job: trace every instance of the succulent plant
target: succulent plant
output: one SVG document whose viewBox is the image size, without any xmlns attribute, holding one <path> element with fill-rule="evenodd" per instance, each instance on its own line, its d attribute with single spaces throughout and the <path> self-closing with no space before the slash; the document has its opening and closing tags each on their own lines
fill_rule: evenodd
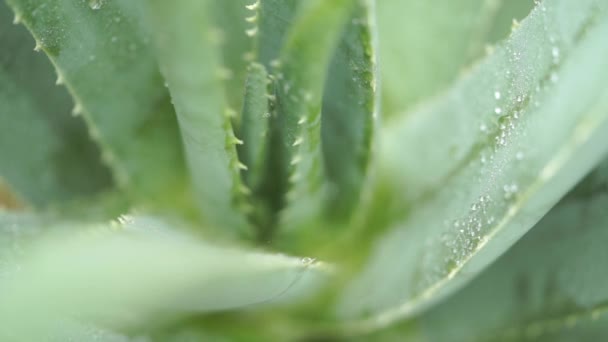
<svg viewBox="0 0 608 342">
<path fill-rule="evenodd" d="M 608 222 L 608 129 L 608 3 L 603 0 L 460 0 L 441 2 L 412 0 L 0 0 L 0 341 L 259 341 L 368 340 L 387 341 L 602 340 L 608 337 L 608 281 L 606 245 Z"/>
</svg>

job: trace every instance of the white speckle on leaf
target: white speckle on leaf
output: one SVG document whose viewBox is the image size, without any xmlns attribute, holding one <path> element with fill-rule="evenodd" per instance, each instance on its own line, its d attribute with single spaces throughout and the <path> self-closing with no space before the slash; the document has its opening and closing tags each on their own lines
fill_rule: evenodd
<svg viewBox="0 0 608 342">
<path fill-rule="evenodd" d="M 88 3 L 90 8 L 94 10 L 98 10 L 101 9 L 104 3 L 104 0 L 89 0 L 89 2 Z"/>
<path fill-rule="evenodd" d="M 258 0 L 253 3 L 249 5 L 244 6 L 249 10 L 256 10 L 258 9 L 260 5 L 260 1 Z"/>
<path fill-rule="evenodd" d="M 554 46 L 552 49 L 552 55 L 555 62 L 558 62 L 559 60 L 560 55 L 560 51 L 558 47 Z"/>
<path fill-rule="evenodd" d="M 245 32 L 247 36 L 252 37 L 256 35 L 258 31 L 258 28 L 256 27 L 254 27 L 250 29 L 247 29 Z"/>
</svg>

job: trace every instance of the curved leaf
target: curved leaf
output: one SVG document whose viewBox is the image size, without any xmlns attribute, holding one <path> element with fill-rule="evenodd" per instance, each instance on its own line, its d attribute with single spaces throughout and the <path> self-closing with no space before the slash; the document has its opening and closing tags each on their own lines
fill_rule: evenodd
<svg viewBox="0 0 608 342">
<path fill-rule="evenodd" d="M 266 160 L 270 111 L 267 97 L 268 91 L 267 87 L 269 82 L 268 75 L 264 66 L 253 62 L 250 66 L 245 88 L 244 103 L 241 118 L 241 136 L 244 143 L 241 149 L 243 162 L 248 168 L 244 173 L 246 183 L 251 187 L 255 189 L 260 183 L 265 172 L 264 163 Z"/>
<path fill-rule="evenodd" d="M 233 0 L 229 1 L 219 0 L 212 0 L 211 5 L 212 20 L 213 30 L 217 30 L 218 38 L 221 49 L 222 72 L 226 78 L 224 82 L 225 86 L 226 102 L 231 109 L 236 111 L 243 106 L 243 90 L 245 83 L 249 61 L 248 55 L 253 47 L 253 40 L 246 33 L 250 24 L 247 20 L 249 12 L 246 7 L 252 0 Z M 239 117 L 234 117 L 235 121 L 238 121 Z"/>
<path fill-rule="evenodd" d="M 50 0 L 9 0 L 18 21 L 22 21 L 31 32 L 36 40 L 36 49 L 46 52 L 57 71 L 58 83 L 64 83 L 75 101 L 74 114 L 82 114 L 89 127 L 89 135 L 101 145 L 103 159 L 113 172 L 114 179 L 120 187 L 127 190 L 134 198 L 155 206 L 161 203 L 172 205 L 183 191 L 185 182 L 177 129 L 167 93 L 153 57 L 148 47 L 148 40 L 141 23 L 141 11 L 137 2 Z"/>
<path fill-rule="evenodd" d="M 558 340 L 568 335 L 570 329 L 579 340 L 585 333 L 594 334 L 593 321 L 599 320 L 596 325 L 604 325 L 604 334 L 608 331 L 605 324 L 608 310 L 608 277 L 604 265 L 608 257 L 605 242 L 608 237 L 608 191 L 607 173 L 605 169 L 592 174 L 567 197 L 554 208 L 526 235 L 490 267 L 463 289 L 416 320 L 417 339 L 437 341 L 485 341 Z M 584 191 L 589 185 L 593 185 L 593 192 Z M 602 182 L 595 181 L 597 177 L 603 178 Z"/>
<path fill-rule="evenodd" d="M 15 194 L 20 200 L 35 206 L 44 206 L 58 203 L 92 194 L 109 186 L 111 182 L 108 172 L 100 162 L 100 153 L 86 135 L 86 130 L 81 118 L 73 118 L 70 114 L 72 103 L 65 89 L 55 86 L 55 74 L 52 66 L 44 56 L 38 55 L 33 51 L 34 41 L 24 27 L 12 25 L 12 13 L 3 1 L 0 5 L 0 43 L 2 47 L 0 54 L 0 175 Z M 16 202 L 6 197 L 12 204 Z"/>
<path fill-rule="evenodd" d="M 541 218 L 573 184 L 595 165 L 608 148 L 608 101 L 605 82 L 608 75 L 602 65 L 608 50 L 605 38 L 608 33 L 606 6 L 602 1 L 551 0 L 542 2 L 511 37 L 469 75 L 455 85 L 445 96 L 386 132 L 381 159 L 383 173 L 379 179 L 395 181 L 386 185 L 395 201 L 384 205 L 399 208 L 397 217 L 403 217 L 404 211 L 409 215 L 373 243 L 370 259 L 341 298 L 338 308 L 341 317 L 365 319 L 360 328 L 373 329 L 418 312 L 460 287 L 503 252 Z"/>
<path fill-rule="evenodd" d="M 262 305 L 293 302 L 311 294 L 326 280 L 328 267 L 309 258 L 297 258 L 209 245 L 169 228 L 166 222 L 144 217 L 123 217 L 116 223 L 88 226 L 75 223 L 52 224 L 36 218 L 23 217 L 0 213 L 0 243 L 12 247 L 0 249 L 8 256 L 1 255 L 0 308 L 0 335 L 3 340 L 20 341 L 38 341 L 42 337 L 60 332 L 62 320 L 75 317 L 87 324 L 98 324 L 110 328 L 123 328 L 144 323 L 151 319 L 171 319 L 187 313 L 249 308 Z M 54 232 L 41 235 L 44 230 Z M 74 233 L 74 229 L 80 229 L 80 233 Z"/>
<path fill-rule="evenodd" d="M 347 218 L 353 206 L 357 203 L 368 165 L 376 109 L 375 92 L 375 58 L 372 44 L 373 16 L 372 1 L 345 1 L 341 3 L 305 3 L 266 0 L 253 3 L 249 8 L 254 11 L 249 20 L 254 24 L 248 32 L 257 39 L 253 57 L 269 68 L 273 82 L 268 105 L 270 117 L 266 167 L 258 196 L 270 203 L 271 211 L 284 210 L 279 213 L 283 230 L 279 244 L 298 249 L 292 244 L 311 245 L 299 237 L 293 237 L 294 231 L 321 241 L 328 231 L 326 224 L 318 229 L 321 234 L 300 229 L 327 216 Z M 262 240 L 266 241 L 273 231 L 272 227 L 267 229 Z M 280 198 L 287 192 L 286 203 Z M 318 36 L 323 36 L 323 42 L 318 42 Z"/>
<path fill-rule="evenodd" d="M 333 2 L 319 1 L 311 1 L 301 8 L 295 22 L 288 35 L 280 57 L 275 75 L 277 79 L 276 88 L 277 114 L 281 127 L 282 144 L 289 159 L 287 168 L 289 175 L 290 187 L 287 194 L 287 204 L 281 215 L 281 232 L 287 241 L 290 234 L 303 232 L 302 228 L 312 221 L 316 221 L 323 213 L 324 198 L 328 191 L 321 150 L 321 113 L 326 72 L 345 24 L 355 5 L 355 1 L 346 0 Z M 291 238 L 292 242 L 300 243 L 295 238 Z"/>
<path fill-rule="evenodd" d="M 374 8 L 374 1 L 363 1 L 356 8 L 345 29 L 327 72 L 327 77 L 324 88 L 321 119 L 321 141 L 325 171 L 330 188 L 326 206 L 330 216 L 340 218 L 349 217 L 354 207 L 359 204 L 362 187 L 365 182 L 371 158 L 372 143 L 377 122 L 379 104 L 376 98 L 376 58 Z"/>
<path fill-rule="evenodd" d="M 301 2 L 294 0 L 255 0 L 248 7 L 252 12 L 251 18 L 255 18 L 252 25 L 249 29 L 247 33 L 255 37 L 253 56 L 256 60 L 265 66 L 269 70 L 275 65 L 285 41 L 288 31 L 295 20 L 297 11 L 300 6 Z"/>
<path fill-rule="evenodd" d="M 241 143 L 234 135 L 228 109 L 223 95 L 224 87 L 220 77 L 219 56 L 210 27 L 211 22 L 209 17 L 210 1 L 191 0 L 172 3 L 161 0 L 150 1 L 149 12 L 151 17 L 160 63 L 175 105 L 182 136 L 199 206 L 206 223 L 229 234 L 252 235 L 244 214 L 245 198 L 248 189 L 242 184 L 239 173 L 241 168 L 247 168 L 238 161 L 235 145 Z"/>
</svg>

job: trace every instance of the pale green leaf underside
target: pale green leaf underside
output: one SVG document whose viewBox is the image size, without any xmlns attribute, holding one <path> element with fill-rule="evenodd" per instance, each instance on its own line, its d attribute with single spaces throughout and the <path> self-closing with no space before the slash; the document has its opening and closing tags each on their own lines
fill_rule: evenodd
<svg viewBox="0 0 608 342">
<path fill-rule="evenodd" d="M 149 50 L 147 37 L 141 24 L 141 11 L 136 2 L 119 1 L 21 0 L 7 0 L 19 18 L 33 34 L 40 49 L 45 51 L 56 68 L 59 82 L 65 84 L 75 102 L 74 112 L 83 116 L 89 127 L 89 135 L 100 144 L 103 159 L 112 170 L 116 182 L 137 199 L 156 205 L 160 202 L 171 203 L 182 189 L 184 178 L 179 140 L 174 116 L 154 58 Z"/>
<path fill-rule="evenodd" d="M 211 28 L 210 1 L 192 0 L 176 2 L 167 2 L 163 0 L 149 1 L 149 10 L 162 72 L 166 78 L 176 110 L 179 124 L 197 200 L 204 220 L 207 224 L 230 235 L 252 235 L 242 208 L 246 189 L 241 182 L 239 173 L 242 166 L 238 159 L 235 146 L 239 142 L 234 135 L 224 97 L 224 90 L 220 72 L 220 55 Z"/>
<path fill-rule="evenodd" d="M 606 322 L 608 307 L 608 276 L 605 271 L 605 261 L 608 257 L 608 250 L 604 247 L 608 237 L 608 198 L 606 178 L 608 174 L 604 169 L 595 172 L 603 172 L 604 183 L 594 182 L 595 193 L 576 194 L 583 184 L 548 213 L 531 232 L 526 235 L 492 266 L 455 295 L 431 310 L 417 320 L 418 336 L 430 340 L 472 341 L 477 340 L 483 341 L 502 340 L 508 341 L 537 340 L 542 337 L 549 341 L 568 337 L 568 330 L 574 330 L 572 337 L 598 333 L 585 325 L 599 319 L 598 325 L 604 325 L 603 334 L 607 333 Z M 598 175 L 593 174 L 585 180 L 590 181 Z"/>
<path fill-rule="evenodd" d="M 53 225 L 40 219 L 0 213 L 0 244 L 5 247 L 0 255 L 0 318 L 3 323 L 0 329 L 0 336 L 4 340 L 10 336 L 19 341 L 38 341 L 40 337 L 61 333 L 61 321 L 75 317 L 87 324 L 101 324 L 106 327 L 123 328 L 146 323 L 150 319 L 171 319 L 186 313 L 249 308 L 256 306 L 290 302 L 311 295 L 328 277 L 328 267 L 313 260 L 212 246 L 170 228 L 165 222 L 145 217 L 125 217 L 113 224 L 85 225 L 70 223 Z"/>
<path fill-rule="evenodd" d="M 353 319 L 372 314 L 359 327 L 365 330 L 383 326 L 397 319 L 416 313 L 464 284 L 505 250 L 540 219 L 562 195 L 596 163 L 607 149 L 608 109 L 606 86 L 608 70 L 602 67 L 608 48 L 604 41 L 608 31 L 605 3 L 599 1 L 554 0 L 542 2 L 505 43 L 439 100 L 385 131 L 380 159 L 384 180 L 393 180 L 389 185 L 398 206 L 405 207 L 409 215 L 374 243 L 369 261 L 340 299 L 338 309 L 339 315 Z"/>
<path fill-rule="evenodd" d="M 34 206 L 50 205 L 92 194 L 111 184 L 108 172 L 100 163 L 100 153 L 86 135 L 84 124 L 80 118 L 73 118 L 70 114 L 72 102 L 64 88 L 55 86 L 55 74 L 52 66 L 44 55 L 37 54 L 33 51 L 34 41 L 24 27 L 11 24 L 14 16 L 4 2 L 0 2 L 0 96 L 0 175 L 17 197 Z"/>
</svg>

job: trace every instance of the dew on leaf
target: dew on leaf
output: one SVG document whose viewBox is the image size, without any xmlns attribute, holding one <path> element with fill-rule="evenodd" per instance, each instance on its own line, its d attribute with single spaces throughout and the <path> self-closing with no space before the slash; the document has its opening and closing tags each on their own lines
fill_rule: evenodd
<svg viewBox="0 0 608 342">
<path fill-rule="evenodd" d="M 556 72 L 552 72 L 550 76 L 550 81 L 553 83 L 557 83 L 559 79 L 559 77 Z"/>
<path fill-rule="evenodd" d="M 301 259 L 301 263 L 306 266 L 308 266 L 314 263 L 317 260 L 314 258 L 308 257 L 304 257 Z"/>
<path fill-rule="evenodd" d="M 560 55 L 560 51 L 559 48 L 554 46 L 552 49 L 552 55 L 554 59 L 554 61 L 560 60 L 559 59 Z"/>
<path fill-rule="evenodd" d="M 518 185 L 514 183 L 510 183 L 512 184 L 507 184 L 503 186 L 504 196 L 505 199 L 509 199 L 513 197 L 517 194 L 518 190 Z"/>
</svg>

